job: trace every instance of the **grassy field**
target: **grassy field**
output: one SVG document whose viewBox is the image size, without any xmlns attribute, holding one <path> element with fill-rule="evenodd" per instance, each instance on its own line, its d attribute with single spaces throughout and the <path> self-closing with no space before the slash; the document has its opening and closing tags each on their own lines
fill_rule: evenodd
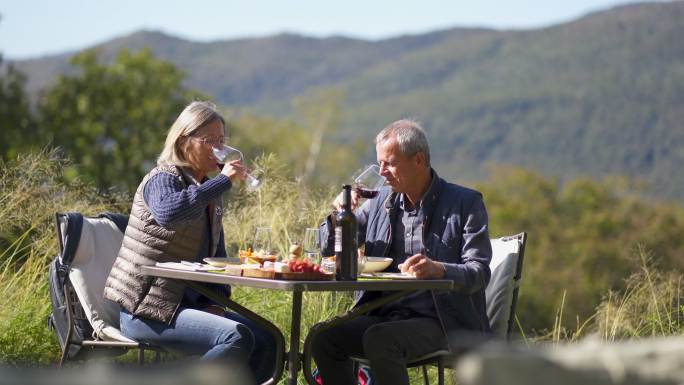
<svg viewBox="0 0 684 385">
<path fill-rule="evenodd" d="M 129 212 L 130 196 L 113 193 L 105 194 L 77 181 L 64 184 L 60 174 L 66 161 L 53 153 L 25 155 L 15 162 L 0 164 L 0 364 L 21 366 L 52 365 L 58 360 L 59 349 L 55 336 L 48 330 L 46 320 L 50 310 L 47 282 L 48 263 L 57 252 L 53 218 L 55 212 L 76 211 L 91 215 L 107 211 Z M 518 339 L 527 344 L 574 342 L 591 334 L 609 342 L 622 339 L 681 334 L 684 330 L 682 323 L 683 306 L 682 275 L 678 269 L 665 270 L 658 267 L 659 258 L 646 250 L 630 250 L 636 262 L 635 267 L 619 290 L 602 289 L 601 300 L 595 304 L 595 313 L 587 317 L 567 315 L 566 297 L 549 298 L 557 312 L 549 317 L 556 320 L 543 332 L 535 332 L 519 322 Z M 274 231 L 274 247 L 283 255 L 291 243 L 301 240 L 305 228 L 316 225 L 326 213 L 337 188 L 316 189 L 300 185 L 296 180 L 287 177 L 288 171 L 273 155 L 257 159 L 258 166 L 265 170 L 263 187 L 257 194 L 238 189 L 228 195 L 224 226 L 229 254 L 236 254 L 238 249 L 249 247 L 256 226 L 271 226 Z M 234 290 L 234 299 L 277 324 L 289 337 L 290 295 L 280 292 L 238 288 Z M 318 321 L 336 315 L 351 304 L 351 295 L 323 293 L 306 293 L 304 297 L 303 330 Z M 541 256 L 531 254 L 528 246 L 528 260 L 532 263 Z M 521 294 L 521 302 L 526 300 L 525 290 L 541 290 L 525 287 Z M 420 372 L 412 370 L 412 376 L 417 382 Z M 497 215 L 496 207 L 490 207 L 495 219 Z M 530 243 L 539 235 L 531 232 Z M 119 361 L 132 360 L 129 355 Z"/>
</svg>

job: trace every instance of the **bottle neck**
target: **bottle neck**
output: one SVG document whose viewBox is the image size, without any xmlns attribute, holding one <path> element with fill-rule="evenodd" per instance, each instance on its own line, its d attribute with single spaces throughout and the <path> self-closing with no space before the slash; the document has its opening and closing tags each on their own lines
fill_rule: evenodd
<svg viewBox="0 0 684 385">
<path fill-rule="evenodd" d="M 344 185 L 343 188 L 343 194 L 342 205 L 344 210 L 346 210 L 350 211 L 351 209 L 351 186 L 349 185 Z"/>
</svg>

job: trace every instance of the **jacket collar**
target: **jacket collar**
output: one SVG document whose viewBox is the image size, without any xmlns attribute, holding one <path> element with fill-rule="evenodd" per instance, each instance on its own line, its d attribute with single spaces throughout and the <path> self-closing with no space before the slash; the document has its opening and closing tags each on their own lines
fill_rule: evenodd
<svg viewBox="0 0 684 385">
<path fill-rule="evenodd" d="M 435 170 L 431 168 L 432 179 L 431 183 L 428 189 L 421 199 L 420 204 L 420 209 L 425 213 L 431 212 L 433 207 L 436 203 L 439 197 L 440 192 L 444 181 L 440 178 Z"/>
<path fill-rule="evenodd" d="M 431 168 L 432 179 L 430 185 L 420 201 L 419 205 L 421 210 L 428 213 L 432 208 L 437 200 L 444 180 L 440 178 L 435 170 Z M 384 206 L 387 211 L 392 211 L 401 208 L 401 201 L 405 199 L 404 194 L 399 194 L 395 192 L 391 192 L 384 201 Z"/>
</svg>

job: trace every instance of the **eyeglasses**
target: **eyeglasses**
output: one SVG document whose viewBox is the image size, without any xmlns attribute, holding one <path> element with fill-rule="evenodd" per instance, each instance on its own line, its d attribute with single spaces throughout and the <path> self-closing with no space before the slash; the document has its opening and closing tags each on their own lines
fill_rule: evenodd
<svg viewBox="0 0 684 385">
<path fill-rule="evenodd" d="M 203 137 L 197 137 L 191 136 L 192 139 L 195 139 L 206 145 L 217 146 L 228 143 L 228 138 L 224 137 L 213 138 Z"/>
</svg>

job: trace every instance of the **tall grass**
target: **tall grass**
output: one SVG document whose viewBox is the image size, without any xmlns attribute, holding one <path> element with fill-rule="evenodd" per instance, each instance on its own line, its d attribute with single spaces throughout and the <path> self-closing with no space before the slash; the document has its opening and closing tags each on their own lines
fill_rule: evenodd
<svg viewBox="0 0 684 385">
<path fill-rule="evenodd" d="M 0 165 L 0 362 L 26 365 L 54 362 L 59 351 L 56 339 L 46 326 L 50 308 L 47 284 L 48 262 L 57 252 L 57 244 L 54 229 L 54 213 L 58 211 L 78 211 L 88 214 L 121 210 L 128 198 L 121 195 L 97 192 L 94 188 L 76 181 L 67 185 L 62 179 L 61 171 L 69 163 L 55 151 L 24 155 L 13 161 Z"/>
<path fill-rule="evenodd" d="M 681 335 L 684 331 L 684 292 L 682 288 L 682 281 L 684 277 L 681 272 L 676 271 L 662 272 L 655 267 L 653 256 L 641 248 L 637 251 L 640 263 L 639 270 L 628 279 L 626 289 L 621 293 L 609 292 L 597 310 L 595 330 L 605 341 L 612 341 L 630 338 L 651 337 L 667 335 Z"/>
<path fill-rule="evenodd" d="M 331 202 L 336 192 L 332 189 L 315 189 L 302 185 L 290 176 L 290 171 L 275 155 L 268 155 L 257 159 L 256 168 L 264 171 L 260 178 L 264 181 L 259 191 L 248 191 L 240 186 L 227 195 L 224 216 L 224 229 L 227 242 L 228 252 L 237 255 L 237 248 L 244 249 L 251 247 L 256 227 L 267 226 L 272 228 L 272 246 L 279 255 L 287 256 L 290 244 L 302 241 L 305 227 L 316 227 L 329 212 Z"/>
<path fill-rule="evenodd" d="M 44 261 L 46 256 L 40 254 L 38 247 L 32 248 L 27 255 L 20 255 L 20 249 L 7 249 L 0 258 L 3 262 L 0 274 L 0 356 L 2 362 L 16 364 L 46 364 L 54 361 L 59 351 L 54 335 L 46 328 L 46 319 L 50 309 L 47 293 L 46 271 Z M 18 265 L 12 262 L 20 256 L 25 258 L 26 262 Z"/>
<path fill-rule="evenodd" d="M 582 321 L 578 318 L 575 325 L 566 325 L 562 323 L 564 307 L 565 292 L 560 302 L 553 327 L 549 332 L 536 335 L 531 339 L 535 342 L 557 344 L 574 342 L 587 337 L 598 338 L 606 342 L 662 336 L 679 335 L 684 334 L 684 291 L 682 286 L 684 275 L 681 271 L 663 271 L 659 269 L 652 254 L 639 246 L 634 252 L 635 271 L 626 281 L 625 289 L 618 291 L 608 290 L 593 315 Z"/>
</svg>

